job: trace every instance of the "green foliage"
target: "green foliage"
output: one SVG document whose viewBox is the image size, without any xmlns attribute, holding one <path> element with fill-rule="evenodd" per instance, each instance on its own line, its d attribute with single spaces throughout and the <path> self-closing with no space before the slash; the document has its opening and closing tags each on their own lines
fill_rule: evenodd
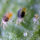
<svg viewBox="0 0 40 40">
<path fill-rule="evenodd" d="M 11 18 L 12 19 L 7 22 L 7 26 L 5 30 L 2 29 L 2 26 L 0 25 L 0 37 L 2 40 L 40 40 L 40 18 L 39 19 L 38 21 L 39 21 L 39 24 L 36 23 L 34 25 L 33 20 L 32 20 L 35 14 L 38 14 L 39 16 L 40 17 L 39 9 L 40 10 L 40 5 L 39 4 L 40 4 L 40 0 L 5 0 L 3 1 L 3 0 L 0 0 L 0 3 L 1 5 L 0 6 L 1 7 L 1 10 L 0 10 L 0 24 L 1 24 L 1 22 L 4 15 L 6 12 L 12 12 L 13 13 L 13 17 Z M 17 20 L 17 12 L 18 12 L 18 10 L 23 7 L 26 8 L 27 10 L 26 10 L 26 14 L 24 18 L 24 22 L 22 22 L 20 25 L 16 25 L 16 20 Z M 27 32 L 27 36 L 25 38 L 23 34 L 24 32 Z M 1 34 L 4 32 L 4 35 Z M 37 5 L 37 6 L 36 5 Z M 36 7 L 35 6 L 36 6 Z"/>
</svg>

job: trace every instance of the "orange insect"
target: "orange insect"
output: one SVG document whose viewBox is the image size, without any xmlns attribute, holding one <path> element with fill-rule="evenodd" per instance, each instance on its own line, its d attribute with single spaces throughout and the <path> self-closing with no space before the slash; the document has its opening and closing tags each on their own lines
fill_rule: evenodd
<svg viewBox="0 0 40 40">
<path fill-rule="evenodd" d="M 36 14 L 33 16 L 37 19 L 39 17 L 38 14 Z"/>
<path fill-rule="evenodd" d="M 8 12 L 10 13 L 5 14 L 3 17 L 1 24 L 3 27 L 4 30 L 5 28 L 5 24 L 7 27 L 7 25 L 6 21 L 7 23 L 12 16 L 12 13 Z"/>
<path fill-rule="evenodd" d="M 3 19 L 6 23 L 12 16 L 12 13 L 8 13 L 4 15 Z"/>
<path fill-rule="evenodd" d="M 33 18 L 33 22 L 39 24 L 38 19 L 39 21 L 39 15 L 37 14 L 35 14 Z"/>
</svg>

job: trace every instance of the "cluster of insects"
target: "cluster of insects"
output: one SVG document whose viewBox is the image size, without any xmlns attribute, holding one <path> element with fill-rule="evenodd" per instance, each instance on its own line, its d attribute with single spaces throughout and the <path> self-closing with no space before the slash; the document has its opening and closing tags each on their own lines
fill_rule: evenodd
<svg viewBox="0 0 40 40">
<path fill-rule="evenodd" d="M 17 22 L 16 20 L 16 24 L 20 24 L 23 20 L 24 16 L 25 16 L 26 8 L 20 8 L 17 15 L 18 17 Z M 7 24 L 7 23 L 11 18 L 13 15 L 11 12 L 9 12 L 5 14 L 2 19 L 2 24 Z M 5 28 L 4 25 L 3 28 Z"/>
<path fill-rule="evenodd" d="M 17 15 L 18 19 L 17 18 L 16 24 L 20 24 L 24 19 L 25 14 L 26 12 L 26 8 L 20 8 L 18 11 Z M 7 23 L 11 18 L 13 15 L 11 12 L 9 12 L 5 14 L 2 19 L 2 24 L 7 24 Z M 39 18 L 38 14 L 35 14 L 33 18 L 33 22 L 36 23 L 37 22 Z M 22 35 L 27 36 L 27 32 L 26 32 Z M 4 29 L 5 29 L 4 25 L 3 28 Z"/>
<path fill-rule="evenodd" d="M 24 19 L 25 14 L 26 12 L 26 8 L 20 8 L 18 11 L 17 15 L 18 19 L 17 18 L 16 24 L 20 24 Z M 2 19 L 2 24 L 6 24 L 11 18 L 13 15 L 11 12 L 9 12 L 5 14 Z M 33 18 L 33 22 L 36 23 L 37 22 L 39 18 L 38 14 L 35 14 Z"/>
</svg>

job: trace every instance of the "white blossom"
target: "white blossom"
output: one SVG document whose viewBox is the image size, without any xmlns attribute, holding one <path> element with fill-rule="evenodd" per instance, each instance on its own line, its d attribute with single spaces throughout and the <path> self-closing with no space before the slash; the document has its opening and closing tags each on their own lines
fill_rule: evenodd
<svg viewBox="0 0 40 40">
<path fill-rule="evenodd" d="M 23 34 L 25 38 L 27 36 L 27 32 L 25 32 Z"/>
<path fill-rule="evenodd" d="M 16 22 L 16 24 L 20 24 L 23 20 L 23 18 L 18 18 Z"/>
<path fill-rule="evenodd" d="M 6 22 L 2 19 L 1 26 L 2 24 L 3 28 L 4 30 L 7 26 L 7 22 Z"/>
</svg>

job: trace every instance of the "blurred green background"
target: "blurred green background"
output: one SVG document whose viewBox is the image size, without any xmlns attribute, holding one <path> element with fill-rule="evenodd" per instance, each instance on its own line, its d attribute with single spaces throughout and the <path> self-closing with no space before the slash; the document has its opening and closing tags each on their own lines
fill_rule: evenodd
<svg viewBox="0 0 40 40">
<path fill-rule="evenodd" d="M 39 17 L 40 17 L 40 0 L 0 0 L 0 25 L 4 14 L 7 12 L 12 12 L 13 14 L 13 18 L 12 16 L 11 20 L 8 21 L 7 25 L 8 27 L 4 30 L 3 31 L 1 24 L 0 27 L 0 40 L 40 40 L 40 18 L 39 18 L 38 22 L 39 20 L 39 24 L 35 23 L 35 25 L 32 20 L 32 19 L 36 13 L 37 15 L 38 13 Z M 23 7 L 27 9 L 26 12 L 26 14 L 24 18 L 24 22 L 21 23 L 21 25 L 16 25 L 15 23 L 17 19 L 17 13 L 20 8 L 24 8 Z M 23 35 L 24 32 L 27 32 L 27 36 L 25 38 Z"/>
</svg>

